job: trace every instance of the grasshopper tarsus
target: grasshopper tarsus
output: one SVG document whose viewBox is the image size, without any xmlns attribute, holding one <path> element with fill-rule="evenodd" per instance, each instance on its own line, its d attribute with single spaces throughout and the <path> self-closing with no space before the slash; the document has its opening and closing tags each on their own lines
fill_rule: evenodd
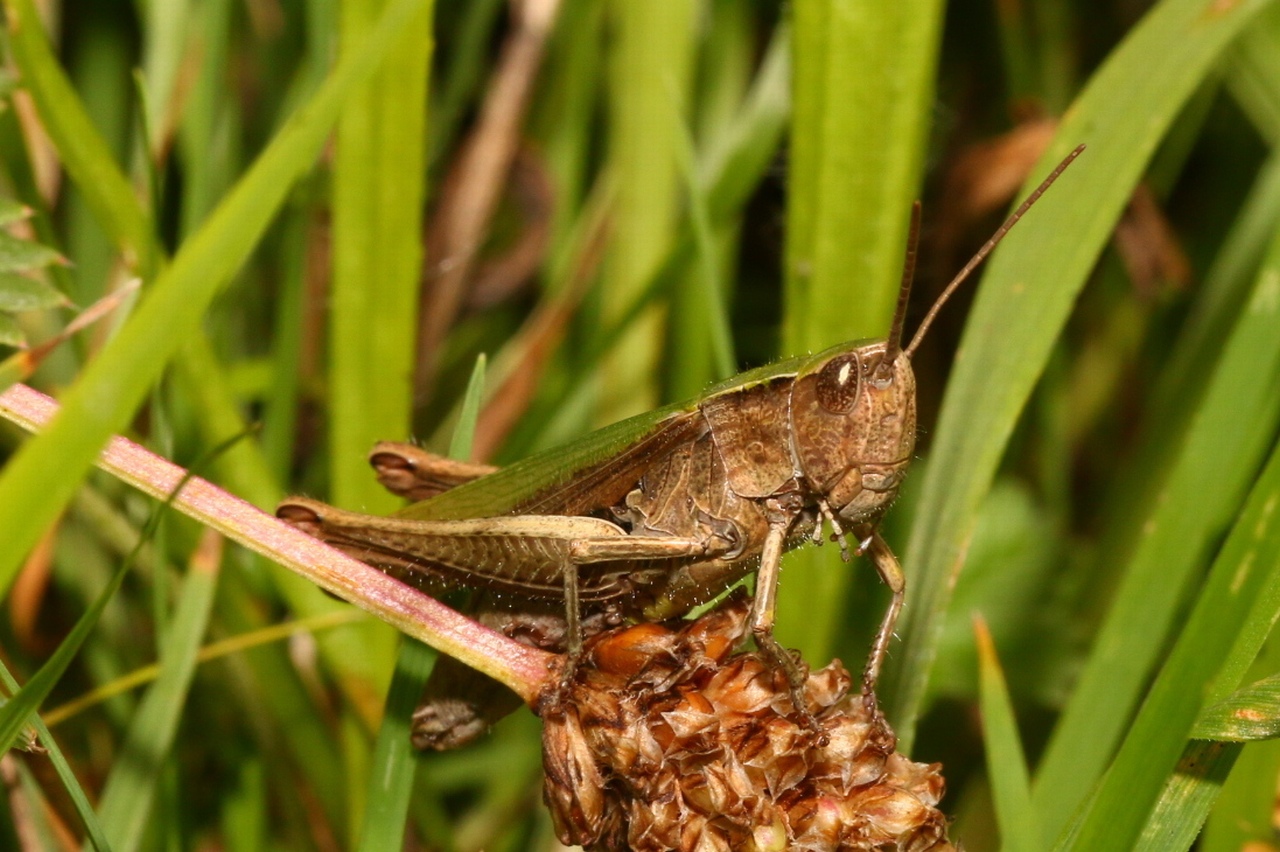
<svg viewBox="0 0 1280 852">
<path fill-rule="evenodd" d="M 807 673 L 804 667 L 798 663 L 794 654 L 783 647 L 772 634 L 772 630 L 756 632 L 753 628 L 753 634 L 759 653 L 772 667 L 780 671 L 785 675 L 794 708 L 805 724 L 815 735 L 822 746 L 827 743 L 827 735 L 810 709 L 806 691 Z"/>
<path fill-rule="evenodd" d="M 871 719 L 878 719 L 882 717 L 878 702 L 877 696 L 873 688 L 869 688 L 864 682 L 862 689 L 861 695 L 863 706 L 867 716 Z"/>
<path fill-rule="evenodd" d="M 580 652 L 578 655 L 570 654 L 561 655 L 550 667 L 559 669 L 558 674 L 553 671 L 551 682 L 542 692 L 538 701 L 537 712 L 540 717 L 555 716 L 561 713 L 573 689 L 581 656 Z"/>
</svg>

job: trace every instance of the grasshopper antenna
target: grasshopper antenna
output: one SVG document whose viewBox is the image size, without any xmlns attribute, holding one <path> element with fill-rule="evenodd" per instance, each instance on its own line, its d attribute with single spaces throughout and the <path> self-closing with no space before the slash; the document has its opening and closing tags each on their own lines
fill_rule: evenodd
<svg viewBox="0 0 1280 852">
<path fill-rule="evenodd" d="M 921 221 L 921 204 L 918 200 L 913 203 L 902 276 L 897 303 L 882 363 L 892 364 L 899 354 L 911 289 L 915 271 Z"/>
<path fill-rule="evenodd" d="M 909 345 L 903 351 L 909 359 L 922 340 L 941 308 L 954 292 L 987 257 L 1009 231 L 1039 199 L 1064 171 L 1086 148 L 1082 143 L 1066 156 L 1028 197 L 1016 209 L 949 283 L 922 321 Z"/>
</svg>

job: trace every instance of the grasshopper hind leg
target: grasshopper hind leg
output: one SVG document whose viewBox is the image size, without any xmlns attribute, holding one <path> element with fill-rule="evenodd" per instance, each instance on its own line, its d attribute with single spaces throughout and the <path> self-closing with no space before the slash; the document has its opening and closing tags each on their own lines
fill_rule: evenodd
<svg viewBox="0 0 1280 852">
<path fill-rule="evenodd" d="M 447 656 L 441 656 L 437 661 L 411 722 L 411 740 L 416 749 L 443 751 L 458 748 L 471 742 L 483 735 L 499 720 L 519 708 L 523 702 L 515 693 L 497 681 Z"/>
<path fill-rule="evenodd" d="M 450 657 L 442 655 L 438 658 L 413 718 L 412 737 L 414 745 L 421 750 L 450 750 L 467 744 L 487 732 L 493 724 L 520 707 L 524 702 L 513 692 L 498 682 Z M 521 643 L 555 653 L 567 651 L 568 631 L 562 602 L 509 595 L 498 595 L 482 591 L 474 594 L 467 610 L 481 623 Z M 607 610 L 588 610 L 579 627 L 587 638 L 617 623 L 616 614 Z"/>
<path fill-rule="evenodd" d="M 383 441 L 376 444 L 369 456 L 369 461 L 382 485 L 394 494 L 413 501 L 424 500 L 494 472 L 499 468 L 488 465 L 458 461 L 406 443 Z"/>
<path fill-rule="evenodd" d="M 583 634 L 578 583 L 578 571 L 576 565 L 570 564 L 563 572 L 563 578 L 565 605 L 566 641 L 567 645 L 560 674 L 559 683 L 544 700 L 543 706 L 552 713 L 558 712 L 573 684 L 578 666 L 582 659 L 584 639 Z"/>
</svg>

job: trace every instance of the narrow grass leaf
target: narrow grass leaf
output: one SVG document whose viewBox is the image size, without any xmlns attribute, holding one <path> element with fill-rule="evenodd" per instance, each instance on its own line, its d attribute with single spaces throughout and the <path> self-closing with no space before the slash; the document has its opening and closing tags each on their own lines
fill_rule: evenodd
<svg viewBox="0 0 1280 852">
<path fill-rule="evenodd" d="M 1257 682 L 1234 693 L 1227 699 L 1207 708 L 1197 721 L 1191 733 L 1192 737 L 1198 739 L 1243 742 L 1268 739 L 1280 736 L 1280 674 Z"/>
<path fill-rule="evenodd" d="M 459 460 L 466 460 L 470 457 L 478 419 L 484 400 L 484 389 L 487 365 L 487 357 L 482 354 L 476 360 L 463 398 L 459 416 L 449 447 L 449 457 Z"/>
<path fill-rule="evenodd" d="M 945 611 L 978 512 L 1015 423 L 1045 365 L 1075 299 L 1138 180 L 1169 125 L 1236 34 L 1267 4 L 1261 0 L 1208 10 L 1202 0 L 1166 0 L 1153 8 L 1102 66 L 1065 117 L 1035 176 L 1040 177 L 1078 143 L 1090 148 L 1057 183 L 1047 199 L 1010 233 L 993 259 L 972 311 L 948 386 L 908 549 L 908 602 L 901 627 L 903 646 L 887 672 L 882 693 L 904 749 L 909 753 Z"/>
<path fill-rule="evenodd" d="M 932 106 L 942 4 L 932 0 L 916 0 L 881 8 L 844 0 L 799 0 L 794 9 L 794 108 L 791 131 L 791 166 L 787 227 L 784 356 L 816 351 L 847 339 L 884 335 L 895 303 L 912 200 L 918 195 Z"/>
<path fill-rule="evenodd" d="M 1062 821 L 1075 807 L 1105 766 L 1148 682 L 1150 672 L 1172 629 L 1183 590 L 1211 555 L 1223 530 L 1229 527 L 1274 438 L 1280 416 L 1280 397 L 1271 392 L 1280 378 L 1280 337 L 1274 333 L 1278 307 L 1274 295 L 1280 273 L 1280 238 L 1279 234 L 1258 277 L 1250 302 L 1229 339 L 1162 490 L 1143 526 L 1144 534 L 1133 555 L 1074 692 L 1056 728 L 1037 778 L 1036 801 Z"/>
<path fill-rule="evenodd" d="M 111 846 L 103 830 L 93 807 L 53 736 L 39 716 L 32 716 L 31 720 L 49 760 L 83 823 L 86 835 L 98 852 L 110 852 Z M 7 668 L 0 661 L 0 681 L 11 695 L 19 690 L 19 685 Z"/>
<path fill-rule="evenodd" d="M 133 717 L 119 756 L 102 790 L 99 812 L 103 827 L 114 848 L 126 852 L 140 848 L 148 829 L 149 819 L 174 741 L 194 672 L 201 641 L 206 632 L 217 584 L 218 566 L 223 554 L 222 537 L 207 530 L 199 548 L 194 555 L 162 646 L 159 676 L 142 701 Z"/>
<path fill-rule="evenodd" d="M 612 231 L 621 237 L 610 242 L 602 270 L 610 284 L 600 292 L 602 318 L 607 324 L 616 320 L 645 288 L 675 242 L 680 205 L 677 164 L 682 124 L 687 113 L 692 81 L 697 4 L 688 0 L 670 0 L 664 3 L 606 3 L 614 34 L 608 59 L 608 98 L 609 168 L 616 191 Z M 600 420 L 608 423 L 658 406 L 659 400 L 658 373 L 664 322 L 659 312 L 647 311 L 599 364 Z"/>
<path fill-rule="evenodd" d="M 147 278 L 156 270 L 159 254 L 152 223 L 135 198 L 132 187 L 116 164 L 79 98 L 60 67 L 43 30 L 41 20 L 31 0 L 5 0 L 9 48 L 21 74 L 22 84 L 32 96 L 43 126 L 58 152 L 62 165 L 82 192 L 85 202 L 128 257 L 134 258 L 140 273 Z"/>
<path fill-rule="evenodd" d="M 392 510 L 399 502 L 371 477 L 364 459 L 369 448 L 379 439 L 404 438 L 410 433 L 419 300 L 422 277 L 422 220 L 424 207 L 427 91 L 432 45 L 432 1 L 422 0 L 413 15 L 401 23 L 401 37 L 387 46 L 378 70 L 344 102 L 336 133 L 333 178 L 333 270 L 329 316 L 329 463 L 332 500 L 338 505 L 375 512 Z M 344 50 L 361 44 L 391 4 L 383 0 L 356 0 L 340 3 L 339 34 Z"/>
<path fill-rule="evenodd" d="M 677 398 L 692 397 L 709 383 L 727 378 L 737 371 L 724 292 L 725 284 L 719 261 L 719 254 L 712 225 L 706 188 L 698 179 L 694 141 L 686 125 L 676 122 L 681 131 L 676 151 L 677 166 L 688 200 L 688 212 L 694 245 L 695 264 L 689 271 L 693 292 L 678 302 L 689 315 L 674 317 L 672 322 L 683 328 L 686 344 L 696 340 L 707 350 L 710 358 L 692 359 L 705 362 L 710 373 L 703 375 L 684 375 L 682 370 L 676 373 L 683 383 L 672 383 L 672 393 Z M 680 346 L 681 362 L 685 363 L 690 346 Z"/>
<path fill-rule="evenodd" d="M 1161 794 L 1160 800 L 1147 823 L 1142 836 L 1134 848 L 1134 852 L 1177 852 L 1191 848 L 1200 832 L 1204 817 L 1219 794 L 1241 751 L 1240 744 L 1192 740 L 1188 743 L 1176 771 L 1168 780 Z M 1230 847 L 1231 852 L 1241 852 L 1240 844 Z"/>
<path fill-rule="evenodd" d="M 1263 164 L 1212 266 L 1205 276 L 1194 312 L 1187 321 L 1153 391 L 1153 422 L 1162 423 L 1175 416 L 1179 407 L 1186 406 L 1187 387 L 1202 387 L 1225 338 L 1248 296 L 1253 283 L 1253 275 L 1263 259 L 1280 222 L 1280 149 L 1275 149 Z"/>
<path fill-rule="evenodd" d="M 759 68 L 736 116 L 704 154 L 699 170 L 707 197 L 708 211 L 713 225 L 718 225 L 744 208 L 777 154 L 791 114 L 791 50 L 792 28 L 783 20 L 776 28 L 760 62 Z M 687 246 L 689 237 L 685 234 L 681 243 Z"/>
<path fill-rule="evenodd" d="M 1013 708 L 1005 679 L 990 632 L 982 618 L 975 618 L 974 625 L 980 662 L 980 706 L 988 772 L 1001 839 L 1001 847 L 1004 852 L 1038 852 L 1044 848 L 1043 837 L 1031 802 L 1030 779 Z"/>
<path fill-rule="evenodd" d="M 268 839 L 272 835 L 272 828 L 280 825 L 279 815 L 271 807 L 272 790 L 269 783 L 269 763 L 256 756 L 250 756 L 242 760 L 237 770 L 234 785 L 222 803 L 219 823 L 227 852 L 264 852 L 272 847 Z"/>
<path fill-rule="evenodd" d="M 404 841 L 406 821 L 418 760 L 411 745 L 412 718 L 437 655 L 426 645 L 409 637 L 403 637 L 386 700 L 384 715 L 371 760 L 364 824 L 358 848 L 369 852 L 400 847 Z"/>
<path fill-rule="evenodd" d="M 432 93 L 431 118 L 428 129 L 428 164 L 433 170 L 438 168 L 442 153 L 454 142 L 457 129 L 468 109 L 474 103 L 477 90 L 491 59 L 485 48 L 491 42 L 504 5 L 502 0 L 475 0 L 459 10 L 460 21 L 454 25 L 453 38 L 448 40 L 452 48 L 444 58 L 440 75 L 440 91 Z M 442 32 L 437 37 L 443 40 L 451 34 Z"/>
<path fill-rule="evenodd" d="M 96 625 L 105 607 L 119 589 L 132 564 L 132 560 L 126 560 L 115 573 L 108 584 L 77 621 L 75 626 L 36 674 L 0 708 L 0 754 L 13 747 L 32 716 L 60 679 L 68 666 Z"/>
<path fill-rule="evenodd" d="M 1280 465 L 1280 447 L 1275 447 L 1221 550 L 1192 611 L 1096 795 L 1092 797 L 1074 842 L 1058 847 L 1083 850 L 1130 849 L 1142 833 L 1149 813 L 1182 753 L 1206 698 L 1211 701 L 1232 689 L 1262 644 L 1266 630 L 1280 613 Z M 1274 296 L 1280 276 L 1280 244 L 1277 240 L 1257 293 L 1225 351 L 1218 378 L 1225 383 L 1248 384 L 1245 375 L 1261 375 L 1267 388 L 1280 381 L 1280 344 L 1273 333 L 1280 304 Z M 1244 416 L 1216 387 L 1210 389 L 1202 415 L 1205 420 Z M 1125 675 L 1113 676 L 1115 690 L 1128 694 L 1133 688 Z M 1203 814 L 1187 814 L 1188 818 L 1202 818 Z M 1092 744 L 1076 742 L 1078 749 Z"/>
<path fill-rule="evenodd" d="M 1280 142 L 1280 94 L 1275 86 L 1280 73 L 1280 9 L 1274 6 L 1264 14 L 1257 26 L 1251 27 L 1236 43 L 1228 62 L 1226 80 L 1228 88 L 1261 133 L 1272 146 Z"/>
<path fill-rule="evenodd" d="M 1176 774 L 1174 782 L 1181 780 L 1187 787 L 1193 781 L 1203 788 L 1197 800 L 1174 809 L 1166 806 L 1167 787 L 1149 823 L 1186 817 L 1204 824 L 1198 839 L 1199 852 L 1239 852 L 1251 842 L 1268 843 L 1274 839 L 1275 786 L 1267 782 L 1280 777 L 1280 739 L 1248 744 L 1194 740 L 1189 743 L 1179 768 L 1187 763 L 1187 754 L 1197 750 L 1213 755 L 1224 764 L 1220 774 L 1226 777 L 1225 783 L 1220 777 L 1215 785 L 1196 775 L 1187 780 Z M 1192 841 L 1191 826 L 1187 826 L 1189 837 L 1183 841 L 1185 849 Z M 1172 847 L 1150 845 L 1151 852 Z"/>
</svg>

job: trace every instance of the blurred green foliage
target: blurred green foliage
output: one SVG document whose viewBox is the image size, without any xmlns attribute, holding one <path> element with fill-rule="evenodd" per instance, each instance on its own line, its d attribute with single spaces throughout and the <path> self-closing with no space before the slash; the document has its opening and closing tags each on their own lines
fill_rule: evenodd
<svg viewBox="0 0 1280 852">
<path fill-rule="evenodd" d="M 911 323 L 996 225 L 1021 186 L 1081 142 L 1090 148 L 1007 240 L 984 277 L 946 308 L 918 355 L 920 458 L 885 528 L 909 575 L 908 606 L 881 698 L 913 758 L 945 763 L 954 836 L 971 850 L 1026 848 L 1047 837 L 1059 848 L 1239 850 L 1246 841 L 1272 843 L 1277 746 L 1188 740 L 1202 709 L 1217 703 L 1262 715 L 1256 738 L 1276 729 L 1270 683 L 1280 659 L 1267 634 L 1280 608 L 1276 455 L 1280 384 L 1280 12 L 1269 2 L 955 2 L 518 0 L 167 0 L 46 3 L 43 27 L 28 0 L 4 0 L 6 74 L 0 93 L 0 194 L 34 213 L 2 216 L 15 245 L 52 249 L 4 268 L 45 267 L 32 304 L 5 301 L 30 339 L 46 338 L 68 319 L 57 292 L 83 307 L 129 278 L 143 279 L 143 297 L 130 321 L 83 335 L 47 361 L 33 383 L 66 396 L 77 413 L 40 447 L 6 428 L 0 484 L 0 577 L 6 578 L 0 656 L 21 683 L 38 671 L 105 587 L 147 522 L 147 501 L 84 467 L 107 433 L 120 430 L 184 464 L 256 422 L 261 430 L 215 460 L 211 478 L 264 509 L 296 491 L 371 510 L 388 508 L 362 458 L 372 440 L 413 438 L 447 450 L 478 355 L 489 357 L 474 449 L 499 464 L 568 440 L 623 415 L 694 394 L 733 370 L 887 329 L 913 199 L 924 199 L 924 230 Z M 408 757 L 408 742 L 376 741 L 395 662 L 396 636 L 261 560 L 230 547 L 212 574 L 193 524 L 170 518 L 150 541 L 42 710 L 102 689 L 104 698 L 52 727 L 70 771 L 58 779 L 45 756 L 13 754 L 2 776 L 13 794 L 0 811 L 0 848 L 63 848 L 93 829 L 111 848 L 372 849 L 404 836 L 409 849 L 556 849 L 540 800 L 538 721 L 522 711 L 463 752 Z M 847 566 L 827 547 L 789 554 L 780 592 L 779 638 L 819 665 L 836 654 L 857 670 L 886 598 L 866 564 Z M 307 618 L 294 637 L 196 663 L 200 646 Z M 118 680 L 158 661 L 156 682 L 128 690 Z M 974 643 L 973 615 L 990 626 L 993 655 Z M 401 656 L 402 673 L 424 662 L 416 650 Z"/>
</svg>

